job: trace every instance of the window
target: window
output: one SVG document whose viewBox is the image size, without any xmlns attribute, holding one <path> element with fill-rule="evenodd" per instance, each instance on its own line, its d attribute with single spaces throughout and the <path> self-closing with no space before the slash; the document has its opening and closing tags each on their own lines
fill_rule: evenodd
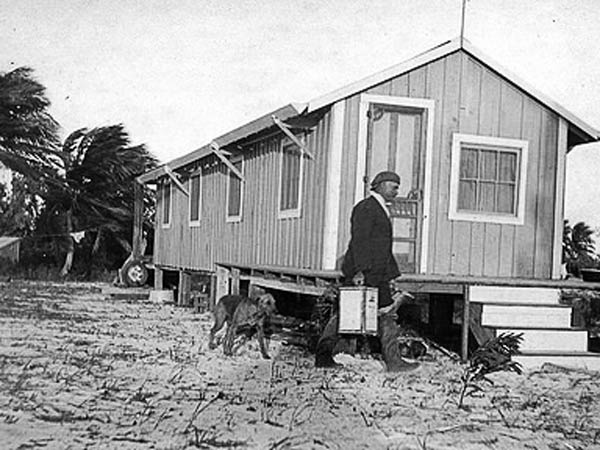
<svg viewBox="0 0 600 450">
<path fill-rule="evenodd" d="M 521 140 L 459 134 L 454 134 L 452 150 L 451 184 L 449 218 L 453 220 L 462 220 L 514 224 L 524 224 L 526 175 L 528 143 Z"/>
<path fill-rule="evenodd" d="M 299 217 L 301 208 L 303 168 L 303 158 L 301 150 L 290 140 L 286 139 L 282 141 L 281 150 L 280 192 L 279 203 L 279 218 Z"/>
<path fill-rule="evenodd" d="M 241 221 L 242 211 L 243 187 L 241 179 L 233 172 L 229 170 L 227 193 L 227 222 L 236 222 Z M 243 174 L 243 159 L 233 162 L 234 167 L 241 173 Z"/>
<path fill-rule="evenodd" d="M 202 194 L 201 190 L 202 180 L 200 173 L 196 173 L 191 176 L 189 183 L 189 226 L 199 226 L 200 222 L 201 215 L 202 201 Z"/>
<path fill-rule="evenodd" d="M 162 190 L 162 227 L 166 228 L 170 227 L 171 217 L 171 200 L 172 202 L 171 194 L 171 182 L 167 181 L 163 183 Z"/>
</svg>

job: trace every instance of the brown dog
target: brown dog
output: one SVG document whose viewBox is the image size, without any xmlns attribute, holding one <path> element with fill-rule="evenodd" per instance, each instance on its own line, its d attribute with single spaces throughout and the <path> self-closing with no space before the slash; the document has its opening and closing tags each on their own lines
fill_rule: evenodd
<svg viewBox="0 0 600 450">
<path fill-rule="evenodd" d="M 219 300 L 215 308 L 214 314 L 215 322 L 210 332 L 209 341 L 209 348 L 214 349 L 216 345 L 214 341 L 216 334 L 227 322 L 228 326 L 223 344 L 224 354 L 228 356 L 232 355 L 233 342 L 238 331 L 245 329 L 256 329 L 257 336 L 262 356 L 266 359 L 270 359 L 267 350 L 267 346 L 265 340 L 265 324 L 276 311 L 276 307 L 275 300 L 271 294 L 263 294 L 255 298 L 251 298 L 239 295 L 226 295 Z"/>
</svg>

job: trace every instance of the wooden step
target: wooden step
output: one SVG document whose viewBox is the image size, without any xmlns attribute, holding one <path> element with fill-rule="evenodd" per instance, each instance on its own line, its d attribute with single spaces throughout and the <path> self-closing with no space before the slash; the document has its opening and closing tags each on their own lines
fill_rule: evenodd
<svg viewBox="0 0 600 450">
<path fill-rule="evenodd" d="M 472 286 L 469 288 L 470 302 L 489 303 L 505 303 L 509 304 L 516 303 L 524 303 L 533 304 L 552 305 L 560 303 L 561 293 L 559 289 L 549 288 L 519 287 L 503 286 Z"/>
<path fill-rule="evenodd" d="M 481 326 L 498 328 L 503 327 L 514 327 L 537 328 L 543 329 L 552 328 L 569 328 L 571 325 L 571 308 L 563 305 L 552 305 L 510 304 L 490 304 L 482 303 L 481 322 Z"/>
<path fill-rule="evenodd" d="M 573 351 L 586 352 L 588 349 L 588 334 L 585 329 L 563 328 L 540 329 L 536 328 L 519 328 L 506 327 L 493 330 L 495 337 L 502 333 L 509 332 L 518 334 L 523 333 L 523 340 L 521 344 L 521 351 L 527 352 L 544 351 L 554 351 L 569 352 Z"/>
<path fill-rule="evenodd" d="M 102 294 L 108 295 L 112 298 L 117 299 L 144 300 L 149 298 L 150 292 L 150 288 L 132 288 L 134 287 L 129 288 L 112 286 L 106 286 L 102 288 Z"/>
<path fill-rule="evenodd" d="M 545 363 L 551 363 L 560 366 L 569 368 L 584 369 L 594 371 L 600 371 L 600 353 L 586 352 L 570 352 L 548 351 L 544 352 L 540 351 L 538 352 L 524 352 L 521 354 L 513 357 L 513 360 L 519 362 L 524 368 L 529 370 L 541 367 Z"/>
</svg>

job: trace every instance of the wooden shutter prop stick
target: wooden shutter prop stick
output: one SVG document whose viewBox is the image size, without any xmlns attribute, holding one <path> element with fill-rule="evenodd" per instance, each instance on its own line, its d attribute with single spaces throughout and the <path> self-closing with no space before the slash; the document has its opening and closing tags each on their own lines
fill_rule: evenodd
<svg viewBox="0 0 600 450">
<path fill-rule="evenodd" d="M 290 131 L 290 127 L 285 124 L 274 115 L 271 115 L 272 119 L 277 126 L 300 148 L 302 152 L 308 156 L 309 158 L 314 160 L 314 158 L 310 151 L 307 148 L 304 143 L 303 143 Z"/>
<path fill-rule="evenodd" d="M 171 168 L 164 164 L 163 168 L 165 172 L 182 192 L 184 195 L 189 196 L 188 192 L 171 169 Z"/>
<path fill-rule="evenodd" d="M 243 182 L 245 182 L 245 179 L 241 172 L 237 169 L 231 161 L 225 156 L 220 148 L 216 142 L 212 142 L 210 145 L 212 151 L 231 171 Z"/>
</svg>

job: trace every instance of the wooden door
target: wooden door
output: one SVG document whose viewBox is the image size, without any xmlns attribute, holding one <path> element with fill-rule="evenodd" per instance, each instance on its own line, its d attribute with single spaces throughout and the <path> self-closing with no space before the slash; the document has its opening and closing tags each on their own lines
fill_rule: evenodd
<svg viewBox="0 0 600 450">
<path fill-rule="evenodd" d="M 424 141 L 423 110 L 386 104 L 371 103 L 369 107 L 366 158 L 365 195 L 369 195 L 370 180 L 380 171 L 390 170 L 399 174 L 401 178 L 399 194 L 390 206 L 390 210 L 393 229 L 393 252 L 401 271 L 405 273 L 416 273 L 419 269 L 422 232 L 424 165 L 424 156 L 423 145 Z"/>
</svg>

